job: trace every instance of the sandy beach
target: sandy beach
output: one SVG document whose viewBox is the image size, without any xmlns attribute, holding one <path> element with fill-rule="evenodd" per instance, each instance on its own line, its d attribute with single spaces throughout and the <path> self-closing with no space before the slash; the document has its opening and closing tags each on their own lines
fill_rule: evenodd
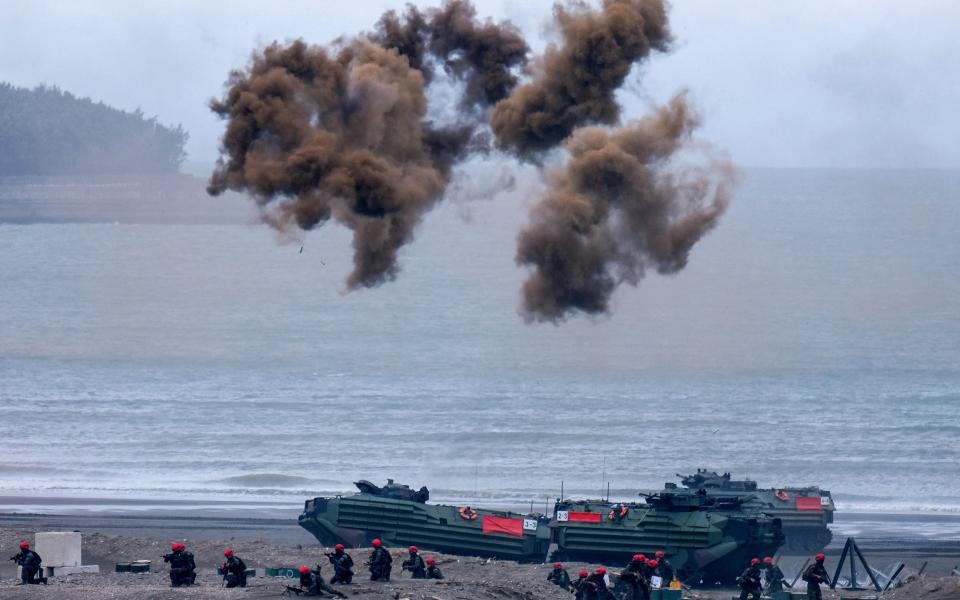
<svg viewBox="0 0 960 600">
<path fill-rule="evenodd" d="M 69 575 L 52 579 L 49 586 L 16 586 L 15 569 L 9 561 L 0 566 L 0 599 L 28 598 L 153 599 L 180 598 L 275 598 L 296 581 L 267 577 L 254 577 L 246 590 L 223 590 L 215 567 L 222 562 L 222 550 L 229 546 L 253 568 L 322 564 L 327 577 L 331 572 L 316 541 L 296 524 L 295 515 L 278 514 L 268 509 L 205 506 L 202 511 L 173 504 L 163 510 L 147 509 L 135 502 L 118 512 L 114 500 L 109 510 L 90 510 L 88 499 L 80 510 L 77 502 L 61 499 L 32 499 L 33 503 L 60 509 L 60 513 L 0 513 L 0 553 L 4 558 L 13 554 L 20 539 L 32 540 L 37 531 L 79 531 L 83 533 L 83 563 L 100 565 L 101 574 Z M 572 597 L 545 581 L 548 566 L 434 554 L 446 577 L 443 582 L 415 581 L 397 574 L 400 564 L 395 560 L 394 580 L 389 583 L 370 583 L 361 567 L 370 550 L 351 550 L 358 567 L 355 583 L 342 589 L 350 599 L 468 600 L 508 599 L 531 600 Z M 960 542 L 950 539 L 909 539 L 894 526 L 886 529 L 875 526 L 873 532 L 862 531 L 862 549 L 875 568 L 884 573 L 891 562 L 905 561 L 904 577 L 909 580 L 926 562 L 925 577 L 898 589 L 892 588 L 883 598 L 941 600 L 960 597 L 960 578 L 947 576 L 960 559 Z M 198 585 L 188 589 L 171 589 L 162 558 L 172 540 L 184 541 L 198 563 Z M 152 572 L 144 574 L 114 573 L 116 563 L 142 559 L 152 560 Z M 733 590 L 689 590 L 684 597 L 715 600 L 732 597 Z M 799 570 L 803 557 L 783 556 L 780 560 L 789 579 Z M 828 550 L 827 568 L 832 572 L 843 539 L 836 539 Z M 566 566 L 571 572 L 596 566 L 570 562 Z M 875 594 L 843 592 L 843 597 L 868 597 Z M 841 598 L 840 590 L 826 593 L 824 598 Z M 393 551 L 397 559 L 405 553 L 401 548 Z M 14 500 L 8 498 L 3 501 L 8 507 Z"/>
</svg>

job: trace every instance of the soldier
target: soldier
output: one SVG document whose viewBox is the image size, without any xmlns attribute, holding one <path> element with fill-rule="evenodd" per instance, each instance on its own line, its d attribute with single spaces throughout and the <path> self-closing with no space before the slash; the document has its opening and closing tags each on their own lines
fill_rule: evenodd
<svg viewBox="0 0 960 600">
<path fill-rule="evenodd" d="M 195 570 L 196 566 L 192 553 L 186 551 L 185 544 L 175 542 L 170 545 L 172 552 L 163 556 L 164 562 L 170 563 L 170 571 L 169 575 L 172 587 L 188 586 L 194 583 L 196 576 Z"/>
<path fill-rule="evenodd" d="M 828 575 L 824 566 L 825 556 L 822 552 L 815 556 L 815 563 L 806 568 L 802 576 L 803 580 L 807 582 L 807 600 L 821 600 L 820 582 L 823 582 L 830 586 L 830 580 Z"/>
<path fill-rule="evenodd" d="M 324 580 L 320 572 L 321 568 L 318 564 L 316 571 L 311 571 L 308 566 L 304 565 L 299 568 L 300 577 L 299 582 L 300 589 L 287 587 L 288 591 L 302 592 L 305 596 L 314 597 L 323 596 L 325 593 L 342 598 L 347 598 L 344 594 L 330 587 Z"/>
<path fill-rule="evenodd" d="M 628 591 L 626 598 L 628 600 L 648 600 L 650 596 L 649 591 L 649 581 L 647 577 L 647 568 L 645 559 L 643 554 L 635 554 L 620 575 L 620 579 L 625 585 Z"/>
<path fill-rule="evenodd" d="M 660 579 L 658 586 L 663 587 L 663 578 L 659 574 L 659 563 L 656 559 L 652 559 L 647 561 L 647 565 L 649 574 L 650 588 L 654 587 L 653 586 L 653 577 L 659 577 Z"/>
<path fill-rule="evenodd" d="M 19 543 L 20 552 L 10 559 L 20 566 L 21 585 L 32 584 L 47 584 L 47 578 L 42 576 L 37 577 L 38 573 L 41 573 L 41 566 L 42 560 L 39 554 L 31 550 L 29 542 L 24 540 Z"/>
<path fill-rule="evenodd" d="M 552 571 L 547 575 L 547 581 L 552 583 L 566 590 L 571 590 L 571 585 L 569 575 L 560 562 L 554 563 Z"/>
<path fill-rule="evenodd" d="M 435 559 L 431 556 L 426 559 L 426 563 L 427 567 L 426 574 L 427 579 L 445 579 L 440 569 L 436 565 Z"/>
<path fill-rule="evenodd" d="M 666 558 L 664 551 L 660 550 L 655 552 L 655 556 L 658 563 L 658 574 L 663 580 L 665 584 L 667 584 L 674 579 L 675 574 L 672 566 Z"/>
<path fill-rule="evenodd" d="M 336 544 L 334 553 L 327 554 L 329 562 L 334 566 L 335 571 L 330 583 L 333 584 L 339 583 L 344 584 L 348 584 L 352 583 L 353 572 L 352 569 L 354 563 L 351 556 L 345 552 L 345 548 L 343 544 Z"/>
<path fill-rule="evenodd" d="M 246 575 L 246 565 L 239 557 L 235 556 L 233 550 L 228 548 L 224 550 L 224 555 L 227 561 L 221 566 L 221 571 L 225 583 L 225 587 L 230 588 L 238 587 L 245 588 L 247 584 Z"/>
<path fill-rule="evenodd" d="M 371 544 L 374 550 L 367 564 L 371 574 L 370 581 L 389 581 L 392 567 L 392 558 L 388 550 L 382 547 L 382 543 L 380 539 L 374 539 Z"/>
<path fill-rule="evenodd" d="M 743 572 L 739 578 L 739 584 L 741 589 L 740 600 L 746 600 L 751 597 L 754 600 L 760 600 L 761 596 L 761 586 L 760 559 L 753 558 L 748 568 Z"/>
<path fill-rule="evenodd" d="M 785 577 L 782 571 L 773 561 L 772 557 L 764 557 L 763 562 L 766 570 L 767 590 L 768 595 L 778 592 L 784 591 L 783 582 Z"/>
<path fill-rule="evenodd" d="M 606 567 L 600 566 L 593 573 L 589 575 L 584 583 L 584 600 L 608 600 L 609 592 L 606 583 Z"/>
<path fill-rule="evenodd" d="M 419 555 L 417 546 L 409 546 L 409 558 L 402 563 L 402 570 L 410 570 L 413 579 L 426 579 L 426 571 L 424 561 Z"/>
<path fill-rule="evenodd" d="M 578 579 L 571 584 L 575 595 L 575 600 L 585 600 L 586 588 L 586 583 L 589 573 L 587 570 L 583 569 L 578 572 Z"/>
</svg>

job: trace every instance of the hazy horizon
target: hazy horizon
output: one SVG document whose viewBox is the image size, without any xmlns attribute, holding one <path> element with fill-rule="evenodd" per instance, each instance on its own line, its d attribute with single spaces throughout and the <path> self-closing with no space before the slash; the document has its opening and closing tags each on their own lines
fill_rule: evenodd
<svg viewBox="0 0 960 600">
<path fill-rule="evenodd" d="M 699 137 L 730 153 L 736 164 L 751 167 L 788 168 L 956 168 L 960 162 L 952 111 L 960 87 L 960 67 L 953 59 L 960 47 L 951 25 L 960 14 L 960 6 L 943 1 L 909 5 L 887 1 L 864 4 L 855 2 L 774 3 L 695 1 L 673 3 L 670 22 L 676 39 L 672 53 L 656 56 L 633 73 L 620 94 L 626 119 L 637 118 L 685 87 L 705 115 Z M 383 1 L 344 4 L 290 0 L 263 5 L 252 2 L 153 2 L 135 6 L 113 0 L 77 4 L 59 1 L 30 2 L 17 0 L 8 4 L 7 18 L 0 24 L 0 51 L 19 59 L 0 65 L 0 80 L 28 88 L 45 83 L 129 111 L 139 108 L 166 124 L 182 124 L 192 135 L 187 147 L 192 172 L 215 161 L 223 125 L 207 108 L 207 100 L 220 95 L 229 70 L 244 66 L 254 50 L 271 42 L 302 38 L 310 43 L 325 44 L 339 36 L 369 31 L 384 10 L 396 4 Z M 476 3 L 480 16 L 513 20 L 538 52 L 550 39 L 551 2 L 539 0 L 516 7 L 502 1 L 482 0 Z"/>
</svg>

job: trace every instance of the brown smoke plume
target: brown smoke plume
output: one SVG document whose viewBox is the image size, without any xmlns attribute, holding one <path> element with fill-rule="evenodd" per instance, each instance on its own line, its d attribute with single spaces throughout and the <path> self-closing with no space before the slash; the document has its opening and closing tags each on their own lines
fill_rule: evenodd
<svg viewBox="0 0 960 600">
<path fill-rule="evenodd" d="M 402 19 L 391 11 L 382 17 L 375 34 L 342 42 L 335 52 L 298 41 L 286 46 L 273 44 L 255 56 L 246 70 L 232 72 L 225 98 L 210 103 L 213 111 L 228 121 L 220 158 L 207 190 L 214 195 L 229 189 L 250 191 L 257 199 L 264 221 L 283 232 L 294 226 L 311 230 L 332 218 L 353 230 L 354 268 L 347 281 L 348 287 L 375 286 L 397 275 L 397 250 L 412 239 L 416 225 L 444 193 L 452 166 L 472 152 L 487 150 L 484 137 L 475 135 L 477 115 L 465 110 L 460 123 L 437 129 L 427 120 L 426 82 L 434 73 L 428 50 L 451 74 L 465 83 L 464 107 L 483 107 L 506 96 L 517 81 L 512 71 L 526 61 L 527 45 L 511 24 L 478 23 L 473 7 L 465 0 L 454 0 L 425 14 L 410 6 Z"/>
<path fill-rule="evenodd" d="M 623 83 L 634 63 L 646 57 L 653 50 L 666 51 L 671 40 L 664 0 L 604 0 L 601 12 L 593 11 L 578 3 L 566 8 L 557 4 L 555 13 L 563 38 L 563 46 L 549 48 L 539 63 L 539 71 L 532 81 L 515 89 L 511 95 L 495 107 L 491 123 L 499 148 L 513 152 L 523 159 L 536 159 L 538 154 L 556 147 L 569 137 L 576 127 L 593 124 L 615 124 L 621 112 L 613 94 Z"/>
<path fill-rule="evenodd" d="M 670 159 L 683 148 L 699 121 L 682 94 L 650 116 L 613 131 L 596 127 L 578 129 L 565 145 L 571 157 L 564 170 L 554 173 L 548 196 L 532 212 L 530 224 L 519 234 L 517 262 L 535 268 L 523 286 L 523 313 L 528 320 L 559 321 L 577 310 L 593 314 L 607 312 L 611 293 L 622 281 L 636 286 L 649 267 L 661 273 L 674 273 L 686 265 L 691 247 L 716 224 L 729 202 L 736 173 L 723 160 L 676 173 L 671 167 Z"/>
</svg>

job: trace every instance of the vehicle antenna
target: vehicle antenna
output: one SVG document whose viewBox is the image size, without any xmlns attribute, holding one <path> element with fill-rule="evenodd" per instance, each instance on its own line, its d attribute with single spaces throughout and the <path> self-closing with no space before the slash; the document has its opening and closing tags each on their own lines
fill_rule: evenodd
<svg viewBox="0 0 960 600">
<path fill-rule="evenodd" d="M 565 481 L 561 480 L 561 490 L 560 499 L 561 503 L 563 501 L 564 493 L 564 482 Z"/>
<path fill-rule="evenodd" d="M 602 463 L 602 468 L 601 489 L 601 498 L 603 495 L 603 484 L 605 480 L 605 456 L 603 456 Z"/>
</svg>

